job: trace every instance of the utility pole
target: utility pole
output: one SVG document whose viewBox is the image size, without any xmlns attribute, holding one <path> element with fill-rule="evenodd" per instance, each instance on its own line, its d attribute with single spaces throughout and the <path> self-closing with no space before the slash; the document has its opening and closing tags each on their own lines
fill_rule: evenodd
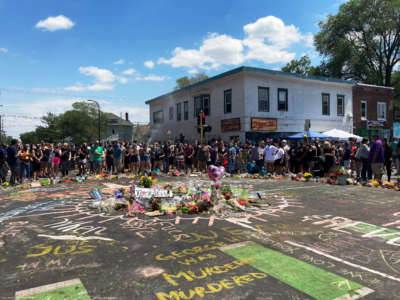
<svg viewBox="0 0 400 300">
<path fill-rule="evenodd" d="M 205 131 L 210 132 L 212 128 L 209 125 L 205 124 L 205 117 L 206 117 L 202 110 L 199 114 L 198 117 L 198 123 L 197 125 L 198 131 L 200 134 L 200 143 L 203 144 L 204 134 Z"/>
<path fill-rule="evenodd" d="M 86 101 L 95 103 L 98 109 L 98 139 L 100 143 L 101 139 L 101 134 L 100 130 L 101 126 L 100 119 L 100 113 L 101 115 L 100 107 L 99 103 L 95 100 L 88 100 Z"/>
</svg>

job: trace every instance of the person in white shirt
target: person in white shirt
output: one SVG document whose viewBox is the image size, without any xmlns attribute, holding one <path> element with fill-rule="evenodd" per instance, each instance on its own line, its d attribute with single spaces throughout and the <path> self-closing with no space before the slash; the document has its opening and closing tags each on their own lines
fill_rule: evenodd
<svg viewBox="0 0 400 300">
<path fill-rule="evenodd" d="M 284 172 L 283 171 L 285 164 L 285 151 L 282 143 L 276 143 L 277 149 L 275 156 L 275 163 L 274 161 L 275 172 L 280 175 Z"/>
<path fill-rule="evenodd" d="M 290 169 L 289 162 L 289 155 L 290 147 L 285 139 L 283 140 L 282 140 L 281 144 L 284 151 L 284 166 L 283 173 L 285 173 Z"/>
<path fill-rule="evenodd" d="M 273 173 L 274 172 L 274 168 L 275 156 L 277 150 L 279 150 L 275 146 L 271 144 L 271 140 L 269 139 L 267 139 L 267 145 L 264 150 L 264 159 L 266 171 L 269 173 Z"/>
</svg>

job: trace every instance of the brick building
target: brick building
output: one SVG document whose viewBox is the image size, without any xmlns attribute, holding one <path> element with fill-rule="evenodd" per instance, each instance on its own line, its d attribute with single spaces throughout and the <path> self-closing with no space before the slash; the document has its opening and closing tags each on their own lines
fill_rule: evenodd
<svg viewBox="0 0 400 300">
<path fill-rule="evenodd" d="M 353 95 L 353 120 L 354 134 L 365 137 L 371 137 L 377 133 L 382 138 L 390 138 L 393 133 L 393 104 L 394 106 L 393 97 L 394 89 L 390 87 L 385 87 L 362 84 L 359 83 L 353 86 L 352 97 Z"/>
</svg>

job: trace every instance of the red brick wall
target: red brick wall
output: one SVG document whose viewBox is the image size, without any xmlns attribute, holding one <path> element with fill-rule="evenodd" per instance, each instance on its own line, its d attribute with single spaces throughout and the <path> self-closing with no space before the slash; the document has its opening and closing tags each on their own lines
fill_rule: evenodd
<svg viewBox="0 0 400 300">
<path fill-rule="evenodd" d="M 359 85 L 355 85 L 352 90 L 353 92 L 353 121 L 354 129 L 367 129 L 367 121 L 361 121 L 361 101 L 367 101 L 367 120 L 372 121 L 377 121 L 377 102 L 386 102 L 387 111 L 386 114 L 386 120 L 383 128 L 388 128 L 393 129 L 393 89 L 389 88 L 369 86 Z"/>
</svg>

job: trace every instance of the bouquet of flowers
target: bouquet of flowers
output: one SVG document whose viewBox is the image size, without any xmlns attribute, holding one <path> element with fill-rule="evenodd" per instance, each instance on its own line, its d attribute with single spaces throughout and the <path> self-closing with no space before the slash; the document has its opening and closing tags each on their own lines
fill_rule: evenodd
<svg viewBox="0 0 400 300">
<path fill-rule="evenodd" d="M 306 180 L 307 181 L 308 181 L 312 178 L 312 174 L 308 172 L 305 172 L 307 173 L 303 173 L 305 174 L 303 175 Z"/>
<path fill-rule="evenodd" d="M 151 188 L 153 184 L 155 184 L 157 181 L 153 178 L 155 177 L 151 177 L 146 175 L 145 176 L 141 176 L 139 184 L 144 187 L 147 188 Z"/>
</svg>

